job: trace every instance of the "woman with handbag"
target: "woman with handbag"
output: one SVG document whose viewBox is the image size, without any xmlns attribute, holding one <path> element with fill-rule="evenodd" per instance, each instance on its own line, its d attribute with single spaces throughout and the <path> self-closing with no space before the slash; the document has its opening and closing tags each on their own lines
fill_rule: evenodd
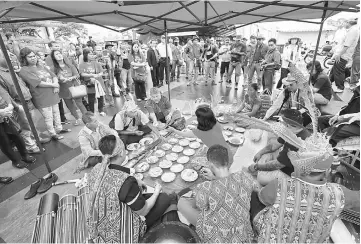
<svg viewBox="0 0 361 244">
<path fill-rule="evenodd" d="M 133 71 L 132 73 L 132 77 L 134 82 L 135 88 L 135 94 L 138 101 L 145 100 L 147 100 L 146 96 L 146 92 L 145 83 L 147 80 L 147 72 L 146 67 L 147 63 L 145 58 L 141 51 L 140 52 L 139 44 L 137 43 L 133 43 L 132 48 L 131 54 L 129 58 L 129 61 L 132 66 Z"/>
<path fill-rule="evenodd" d="M 84 62 L 79 65 L 79 72 L 82 79 L 87 87 L 88 99 L 90 111 L 94 113 L 95 98 L 97 98 L 98 102 L 98 111 L 101 116 L 105 116 L 104 107 L 105 85 L 103 79 L 102 80 L 103 70 L 101 64 L 96 61 L 96 54 L 90 49 L 83 49 L 83 60 Z"/>
<path fill-rule="evenodd" d="M 77 112 L 77 106 L 83 115 L 87 112 L 85 107 L 82 102 L 82 98 L 87 95 L 86 90 L 83 86 L 79 86 L 81 85 L 79 79 L 79 74 L 74 65 L 70 64 L 66 61 L 65 61 L 61 52 L 57 50 L 53 50 L 51 53 L 51 57 L 54 65 L 53 72 L 58 76 L 60 88 L 59 93 L 59 97 L 63 99 L 66 105 L 76 120 L 74 124 L 76 126 L 80 124 L 81 120 Z M 70 87 L 72 87 L 79 87 L 76 89 Z M 70 92 L 73 91 L 74 93 Z"/>
</svg>

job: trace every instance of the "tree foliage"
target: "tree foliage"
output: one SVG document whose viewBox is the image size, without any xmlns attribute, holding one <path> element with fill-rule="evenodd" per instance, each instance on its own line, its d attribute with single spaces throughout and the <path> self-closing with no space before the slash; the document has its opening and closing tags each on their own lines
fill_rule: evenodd
<svg viewBox="0 0 361 244">
<path fill-rule="evenodd" d="M 62 22 L 61 25 L 60 25 L 54 29 L 54 34 L 55 38 L 63 37 L 80 36 L 87 36 L 88 32 L 88 31 L 83 24 L 75 23 L 68 23 Z"/>
</svg>

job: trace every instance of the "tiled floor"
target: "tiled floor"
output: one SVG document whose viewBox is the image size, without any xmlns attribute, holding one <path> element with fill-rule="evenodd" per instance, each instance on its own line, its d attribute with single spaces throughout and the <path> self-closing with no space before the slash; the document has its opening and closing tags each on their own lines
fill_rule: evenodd
<svg viewBox="0 0 361 244">
<path fill-rule="evenodd" d="M 0 176 L 11 176 L 15 178 L 14 182 L 8 185 L 0 185 L 0 242 L 4 241 L 13 243 L 20 242 L 30 242 L 38 206 L 41 195 L 38 195 L 32 199 L 26 201 L 22 198 L 28 190 L 30 184 L 48 173 L 41 156 L 37 156 L 37 162 L 26 169 L 21 170 L 13 168 L 10 162 L 5 159 L 0 152 Z M 64 134 L 65 138 L 59 142 L 52 142 L 45 145 L 46 151 L 44 156 L 49 163 L 51 170 L 57 174 L 60 181 L 79 178 L 85 173 L 84 171 L 80 174 L 73 174 L 81 158 L 77 135 L 82 126 L 74 126 L 70 125 L 66 127 L 72 128 L 72 132 Z M 185 78 L 181 78 L 181 82 L 171 82 L 171 98 L 172 105 L 176 108 L 183 109 L 186 103 L 191 102 L 198 98 L 204 98 L 209 101 L 211 96 L 223 96 L 224 102 L 231 102 L 243 96 L 242 83 L 239 84 L 239 89 L 231 88 L 226 88 L 225 83 L 218 83 L 217 86 L 205 86 L 202 78 L 200 78 L 200 84 L 196 86 L 187 86 Z M 263 147 L 266 143 L 267 133 L 264 133 L 262 140 L 256 143 L 246 141 L 244 145 L 239 148 L 235 156 L 235 162 L 230 169 L 234 172 L 252 163 L 253 157 L 257 151 Z M 113 115 L 121 108 L 124 102 L 122 98 L 116 98 L 115 107 L 106 107 L 107 116 L 103 117 L 99 116 L 99 121 L 108 124 Z M 55 186 L 48 192 L 55 192 L 62 196 L 66 194 L 72 194 L 77 193 L 74 185 Z M 164 94 L 168 96 L 168 88 L 164 85 L 161 89 Z M 44 131 L 44 126 L 40 123 L 38 126 Z M 68 119 L 73 120 L 72 116 L 68 114 Z M 140 107 L 145 102 L 139 102 Z"/>
</svg>

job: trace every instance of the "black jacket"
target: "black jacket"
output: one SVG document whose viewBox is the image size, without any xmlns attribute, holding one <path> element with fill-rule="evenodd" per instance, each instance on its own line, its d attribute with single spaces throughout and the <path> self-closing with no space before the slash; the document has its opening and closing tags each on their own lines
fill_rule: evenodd
<svg viewBox="0 0 361 244">
<path fill-rule="evenodd" d="M 155 51 L 151 48 L 149 48 L 147 52 L 147 61 L 150 67 L 157 67 L 157 61 Z"/>
</svg>

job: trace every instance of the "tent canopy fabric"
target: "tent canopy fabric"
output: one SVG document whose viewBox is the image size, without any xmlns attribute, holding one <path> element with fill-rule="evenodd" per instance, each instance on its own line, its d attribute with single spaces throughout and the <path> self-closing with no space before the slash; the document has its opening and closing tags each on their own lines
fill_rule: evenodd
<svg viewBox="0 0 361 244">
<path fill-rule="evenodd" d="M 126 27 L 125 30 L 133 28 L 138 28 L 141 33 L 145 33 L 150 32 L 160 34 L 164 33 L 164 20 L 167 20 L 167 28 L 169 32 L 199 31 L 207 33 L 226 35 L 237 24 L 246 25 L 258 22 L 271 21 L 278 21 L 282 18 L 289 20 L 313 19 L 320 18 L 326 5 L 328 9 L 328 17 L 341 11 L 357 12 L 359 10 L 357 1 L 327 1 L 327 6 L 324 1 L 230 1 L 225 0 L 213 1 L 96 1 L 84 0 L 82 1 L 49 1 L 25 2 L 17 1 L 15 5 L 8 2 L 0 3 L 0 10 L 6 10 L 6 5 L 15 7 L 4 16 L 0 18 L 0 23 L 21 21 L 42 20 L 42 19 L 57 20 L 67 22 L 80 22 L 94 23 L 106 26 Z"/>
</svg>

